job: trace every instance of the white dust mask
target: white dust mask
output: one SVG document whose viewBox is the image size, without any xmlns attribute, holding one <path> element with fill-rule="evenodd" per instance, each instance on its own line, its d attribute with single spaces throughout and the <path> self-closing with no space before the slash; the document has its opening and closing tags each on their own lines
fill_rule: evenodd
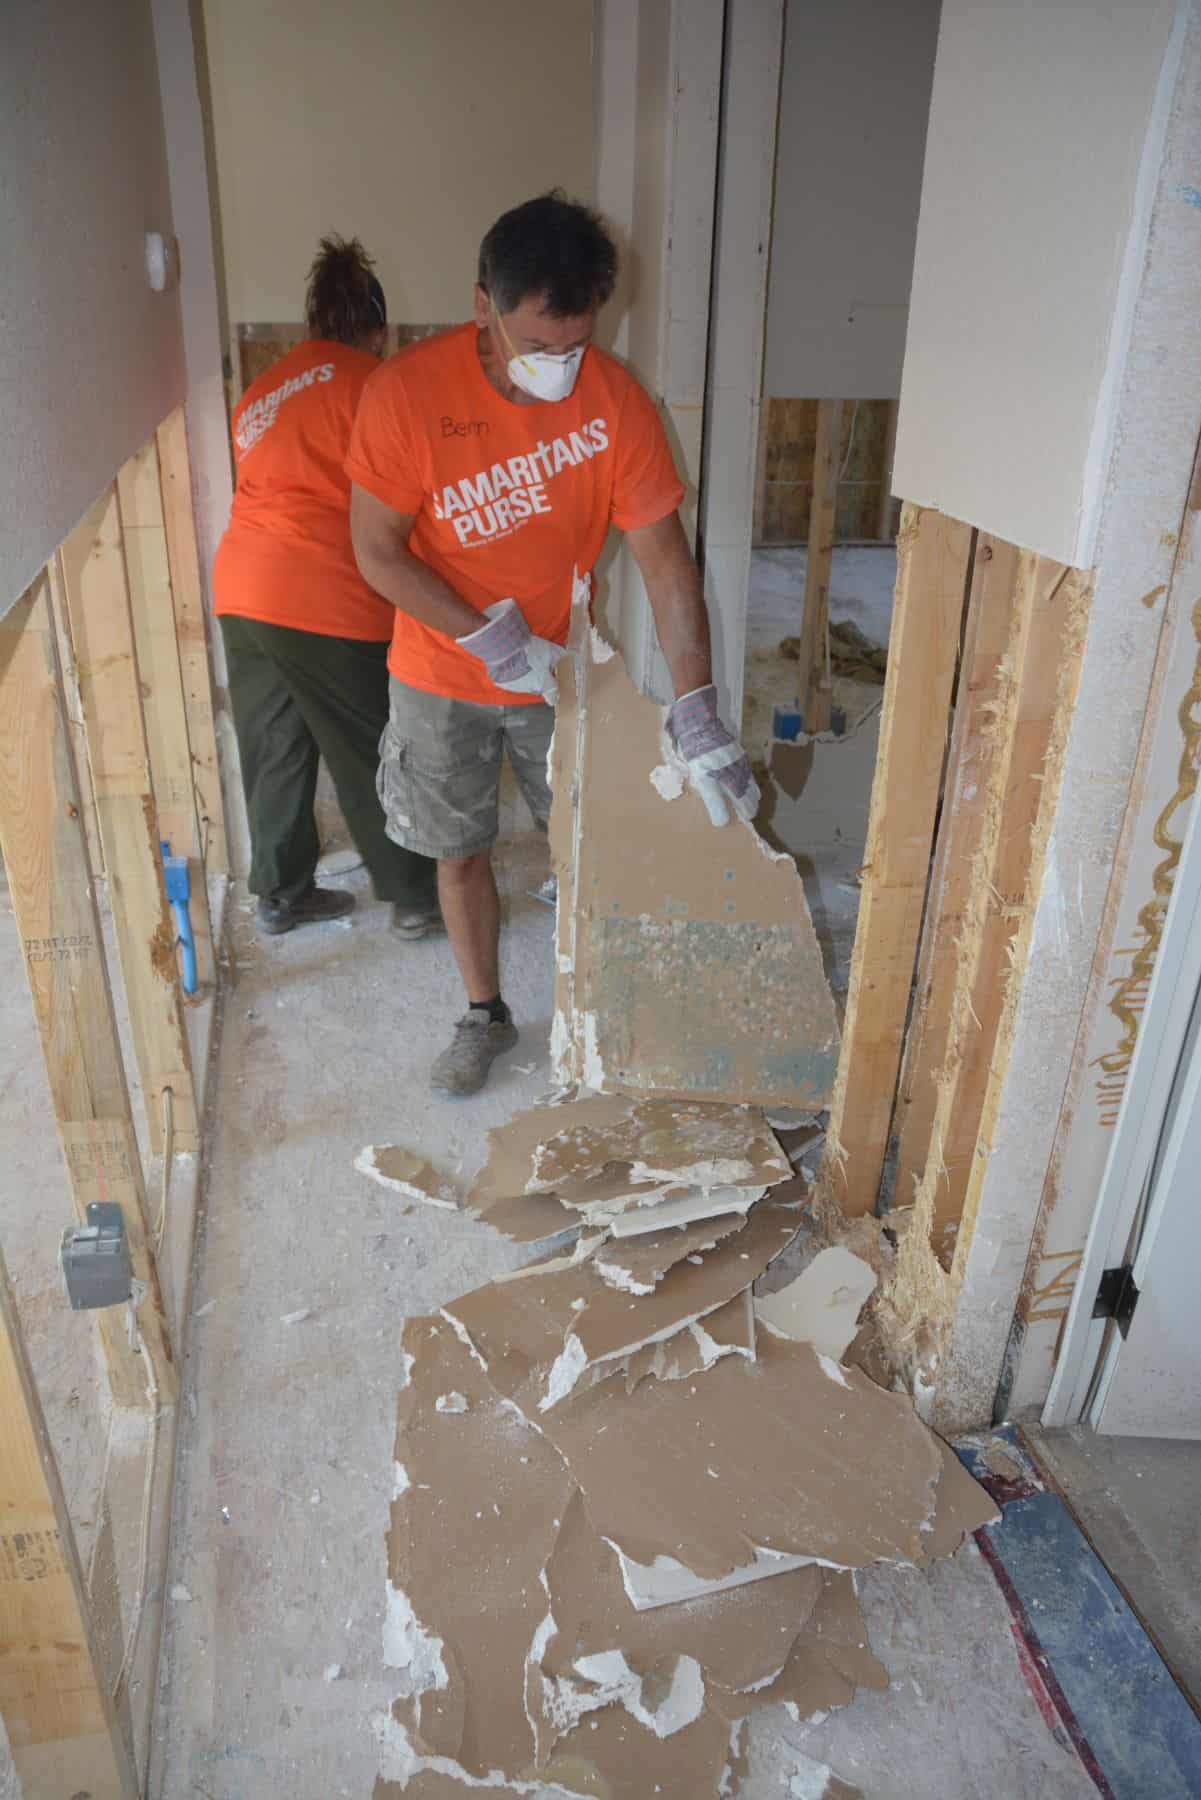
<svg viewBox="0 0 1201 1800">
<path fill-rule="evenodd" d="M 539 352 L 526 355 L 514 354 L 507 366 L 508 377 L 515 385 L 539 400 L 554 402 L 561 401 L 570 395 L 575 385 L 584 352 L 582 347 L 562 355 L 555 355 Z"/>
<path fill-rule="evenodd" d="M 494 313 L 508 348 L 512 353 L 507 364 L 507 374 L 514 385 L 538 400 L 550 402 L 560 401 L 572 394 L 586 347 L 580 347 L 561 355 L 544 352 L 522 354 L 516 352 L 498 312 L 494 307 Z"/>
</svg>

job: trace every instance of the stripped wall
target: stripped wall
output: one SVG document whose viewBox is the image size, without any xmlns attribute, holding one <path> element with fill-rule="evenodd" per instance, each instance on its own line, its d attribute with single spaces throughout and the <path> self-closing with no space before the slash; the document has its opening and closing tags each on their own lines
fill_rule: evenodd
<svg viewBox="0 0 1201 1800">
<path fill-rule="evenodd" d="M 987 1421 L 998 1393 L 1009 1404 L 1012 1363 L 1021 1347 L 1033 1297 L 1058 1305 L 1071 1280 L 1070 1264 L 1057 1280 L 1047 1273 L 1051 1230 L 1062 1233 L 1068 1248 L 1082 1242 L 1096 1193 L 1100 1141 L 1087 1045 L 1114 971 L 1111 957 L 1128 942 L 1113 935 L 1128 903 L 1109 904 L 1110 886 L 1142 905 L 1154 887 L 1154 863 L 1129 860 L 1142 828 L 1122 832 L 1129 802 L 1142 799 L 1136 770 L 1141 734 L 1197 665 L 1177 613 L 1172 683 L 1157 685 L 1156 668 L 1201 425 L 1201 318 L 1195 301 L 1201 242 L 1201 5 L 1184 0 L 1146 101 L 1139 158 L 1152 170 L 1151 193 L 1137 250 L 1137 271 L 1095 549 L 1095 589 L 1075 714 L 1063 763 L 1061 789 L 1009 1061 L 949 1345 L 926 1404 L 944 1429 Z M 969 388 L 954 422 L 970 481 L 992 462 L 993 442 L 972 408 Z M 1045 1394 L 1056 1321 L 1043 1320 L 1019 1389 L 1027 1405 Z M 1094 132 L 1088 110 L 1072 113 L 1085 140 Z M 1060 60 L 1061 88 L 1075 62 L 1066 45 Z M 901 415 L 914 403 L 907 368 Z M 1021 1307 L 1019 1330 L 1006 1358 L 1015 1309 Z M 988 190 L 975 197 L 983 212 L 992 211 Z M 1028 1263 L 1044 1293 L 1031 1289 Z M 1015 138 L 1026 122 L 1012 119 Z"/>
<path fill-rule="evenodd" d="M 144 233 L 173 229 L 150 0 L 114 0 L 102 7 L 48 0 L 42 5 L 9 5 L 0 9 L 0 220 L 0 382 L 5 430 L 0 485 L 0 613 L 8 609 L 122 464 L 183 398 L 185 379 L 178 293 L 153 294 L 145 270 Z"/>
</svg>

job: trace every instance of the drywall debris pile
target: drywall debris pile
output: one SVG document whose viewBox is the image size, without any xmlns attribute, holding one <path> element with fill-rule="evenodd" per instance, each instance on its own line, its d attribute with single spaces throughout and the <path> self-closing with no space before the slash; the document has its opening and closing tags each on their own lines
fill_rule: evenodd
<svg viewBox="0 0 1201 1800">
<path fill-rule="evenodd" d="M 758 1708 L 785 1705 L 797 1721 L 850 1702 L 859 1686 L 885 1688 L 888 1675 L 869 1650 L 854 1572 L 880 1561 L 923 1567 L 995 1515 L 989 1500 L 901 1394 L 887 1391 L 844 1360 L 875 1277 L 845 1249 L 822 1250 L 795 1281 L 760 1299 L 753 1285 L 801 1231 L 808 1190 L 758 1112 L 746 1107 L 608 1094 L 565 1097 L 492 1133 L 491 1157 L 471 1198 L 472 1209 L 527 1242 L 568 1234 L 537 1262 L 405 1324 L 391 1516 L 385 1653 L 407 1689 L 379 1725 L 382 1765 L 376 1800 L 397 1795 L 659 1796 L 674 1800 L 737 1795 L 745 1772 L 747 1717 Z M 796 1766 L 801 1792 L 834 1796 L 854 1792 L 818 1766 Z"/>
</svg>

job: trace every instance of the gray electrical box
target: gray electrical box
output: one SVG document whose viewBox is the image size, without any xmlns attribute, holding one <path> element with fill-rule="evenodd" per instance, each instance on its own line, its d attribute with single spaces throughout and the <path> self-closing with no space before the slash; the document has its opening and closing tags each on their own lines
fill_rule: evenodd
<svg viewBox="0 0 1201 1800">
<path fill-rule="evenodd" d="M 70 1304 L 74 1310 L 99 1308 L 127 1303 L 132 1295 L 132 1267 L 121 1207 L 114 1202 L 89 1203 L 86 1210 L 87 1225 L 70 1227 L 64 1232 L 60 1252 L 63 1275 Z"/>
</svg>

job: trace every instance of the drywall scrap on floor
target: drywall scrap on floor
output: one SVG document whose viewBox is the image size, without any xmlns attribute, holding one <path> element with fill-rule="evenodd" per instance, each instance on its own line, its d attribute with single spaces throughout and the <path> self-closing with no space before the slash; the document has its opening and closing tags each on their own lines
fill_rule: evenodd
<svg viewBox="0 0 1201 1800">
<path fill-rule="evenodd" d="M 746 1718 L 759 1707 L 785 1705 L 796 1721 L 850 1703 L 859 1687 L 886 1688 L 887 1672 L 872 1654 L 856 1594 L 855 1571 L 884 1560 L 921 1569 L 996 1515 L 990 1499 L 900 1395 L 846 1362 L 874 1272 L 845 1249 L 820 1253 L 797 1281 L 758 1301 L 752 1287 L 797 1237 L 809 1197 L 760 1116 L 730 1104 L 647 1116 L 637 1096 L 568 1096 L 499 1131 L 472 1206 L 520 1200 L 575 1220 L 574 1238 L 558 1250 L 404 1325 L 389 1541 L 385 1655 L 405 1689 L 376 1725 L 382 1760 L 376 1799 L 464 1794 L 571 1796 L 654 1794 L 676 1800 L 738 1795 L 745 1771 Z M 562 1197 L 606 1193 L 631 1205 L 663 1181 L 694 1181 L 707 1155 L 710 1178 L 743 1181 L 744 1211 L 623 1241 Z M 794 1791 L 827 1796 L 854 1794 L 826 1768 L 798 1758 Z"/>
<path fill-rule="evenodd" d="M 665 741 L 663 709 L 635 689 L 620 658 L 589 624 L 586 600 L 574 609 L 570 656 L 561 661 L 552 766 L 551 850 L 558 878 L 556 995 L 551 1053 L 557 1082 L 582 1081 L 592 1088 L 691 1093 L 724 1100 L 821 1108 L 829 1099 L 838 1058 L 839 1028 L 803 888 L 792 858 L 769 849 L 750 824 L 737 819 L 715 829 Z"/>
<path fill-rule="evenodd" d="M 366 1146 L 355 1159 L 355 1168 L 380 1184 L 419 1204 L 447 1210 L 458 1210 L 462 1204 L 461 1195 L 451 1182 L 417 1154 L 399 1145 Z"/>
</svg>

